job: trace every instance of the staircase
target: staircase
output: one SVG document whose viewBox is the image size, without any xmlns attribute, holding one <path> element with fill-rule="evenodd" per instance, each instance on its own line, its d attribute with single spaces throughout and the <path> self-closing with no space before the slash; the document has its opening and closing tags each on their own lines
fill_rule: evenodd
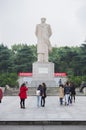
<svg viewBox="0 0 86 130">
<path fill-rule="evenodd" d="M 9 89 L 11 90 L 7 90 L 4 92 L 4 96 L 18 96 L 19 93 L 19 89 Z M 55 96 L 58 95 L 58 87 L 48 87 L 47 90 L 47 95 L 51 96 Z M 36 87 L 29 87 L 27 94 L 29 96 L 35 96 L 36 94 Z"/>
<path fill-rule="evenodd" d="M 47 96 L 58 96 L 59 94 L 59 87 L 47 87 Z M 19 92 L 19 89 L 18 88 L 16 89 L 11 88 L 11 89 L 4 91 L 4 96 L 18 96 Z M 36 87 L 29 87 L 27 94 L 29 96 L 35 96 L 36 94 Z M 86 96 L 86 93 L 81 93 L 79 92 L 79 88 L 77 88 L 76 91 L 76 95 L 79 96 Z"/>
</svg>

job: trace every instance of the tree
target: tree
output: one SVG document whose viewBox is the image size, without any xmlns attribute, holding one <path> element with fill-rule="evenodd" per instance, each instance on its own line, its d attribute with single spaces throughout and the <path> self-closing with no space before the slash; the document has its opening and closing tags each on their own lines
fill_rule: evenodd
<svg viewBox="0 0 86 130">
<path fill-rule="evenodd" d="M 34 55 L 33 48 L 35 47 L 24 45 L 23 44 L 22 48 L 17 51 L 14 58 L 14 65 L 15 65 L 14 69 L 17 73 L 20 72 L 32 72 L 32 64 L 36 59 L 36 55 Z"/>
<path fill-rule="evenodd" d="M 0 84 L 2 87 L 6 87 L 4 86 L 9 85 L 11 87 L 19 86 L 18 85 L 18 81 L 17 83 L 18 77 L 17 73 L 2 73 L 0 76 Z"/>
<path fill-rule="evenodd" d="M 80 48 L 81 48 L 80 58 L 80 62 L 81 68 L 80 67 L 81 75 L 86 75 L 86 44 L 82 44 Z M 85 40 L 85 42 L 86 42 L 86 41 Z"/>
<path fill-rule="evenodd" d="M 10 51 L 7 47 L 2 44 L 0 46 L 0 71 L 1 73 L 6 72 L 10 71 L 9 70 L 10 64 L 11 66 L 10 59 Z"/>
</svg>

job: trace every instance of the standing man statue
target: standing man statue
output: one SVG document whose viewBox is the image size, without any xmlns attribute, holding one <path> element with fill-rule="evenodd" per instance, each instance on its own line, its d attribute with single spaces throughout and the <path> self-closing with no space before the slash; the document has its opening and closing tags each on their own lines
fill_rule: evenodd
<svg viewBox="0 0 86 130">
<path fill-rule="evenodd" d="M 46 22 L 46 18 L 41 18 L 41 23 L 39 24 L 37 24 L 36 28 L 36 32 L 35 33 L 37 37 L 37 50 L 38 58 L 38 62 L 48 62 L 48 54 L 51 50 L 52 52 L 52 49 L 49 39 L 52 34 L 51 28 L 50 25 L 45 23 Z"/>
</svg>

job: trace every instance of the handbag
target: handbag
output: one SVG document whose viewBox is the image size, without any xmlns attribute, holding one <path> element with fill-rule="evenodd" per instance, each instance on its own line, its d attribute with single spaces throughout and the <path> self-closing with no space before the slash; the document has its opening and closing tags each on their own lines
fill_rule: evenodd
<svg viewBox="0 0 86 130">
<path fill-rule="evenodd" d="M 40 90 L 36 90 L 36 95 L 39 96 L 40 96 Z"/>
</svg>

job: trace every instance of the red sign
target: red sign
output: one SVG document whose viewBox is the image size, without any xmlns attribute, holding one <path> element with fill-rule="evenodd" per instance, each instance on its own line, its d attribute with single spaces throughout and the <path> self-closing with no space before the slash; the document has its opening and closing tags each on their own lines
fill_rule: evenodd
<svg viewBox="0 0 86 130">
<path fill-rule="evenodd" d="M 32 76 L 32 73 L 27 73 L 21 72 L 17 75 L 20 76 Z"/>
<path fill-rule="evenodd" d="M 32 74 L 33 73 L 29 73 L 21 72 L 17 75 L 20 76 L 30 76 L 31 78 Z M 68 75 L 65 73 L 54 73 L 55 78 L 56 77 L 59 76 L 63 76 L 63 77 Z"/>
<path fill-rule="evenodd" d="M 65 73 L 54 73 L 55 78 L 57 76 L 63 76 L 63 77 L 68 75 Z"/>
</svg>

